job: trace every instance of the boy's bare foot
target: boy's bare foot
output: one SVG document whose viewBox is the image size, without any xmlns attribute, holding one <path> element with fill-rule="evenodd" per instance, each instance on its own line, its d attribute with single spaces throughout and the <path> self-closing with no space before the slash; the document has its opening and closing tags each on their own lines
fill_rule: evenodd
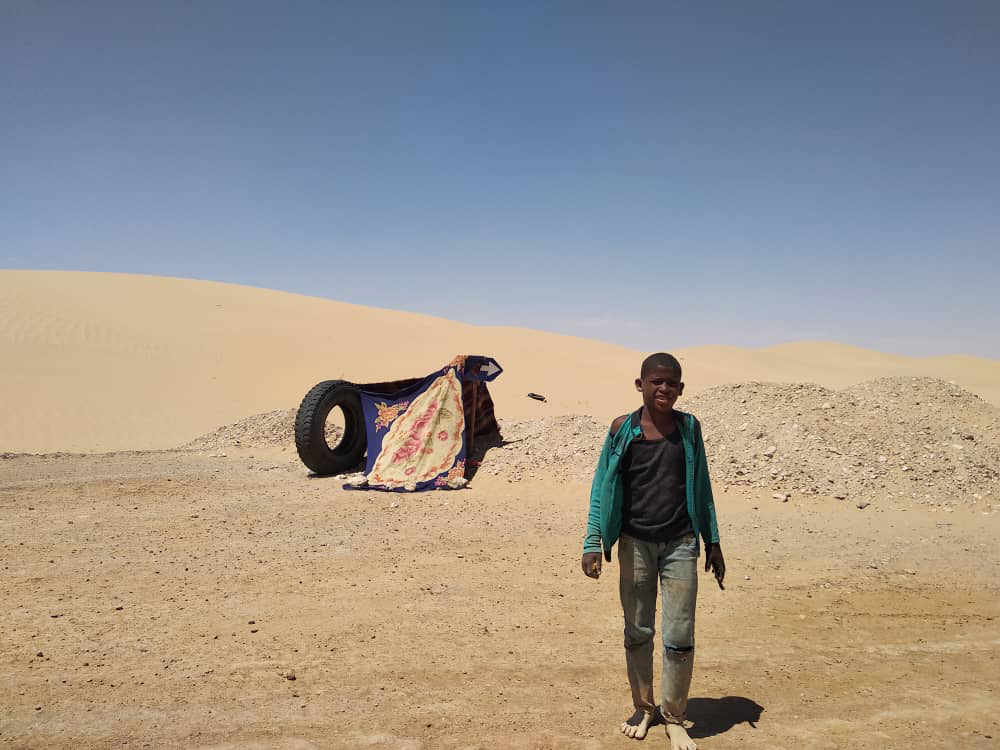
<svg viewBox="0 0 1000 750">
<path fill-rule="evenodd" d="M 634 714 L 621 725 L 621 731 L 627 736 L 641 741 L 646 736 L 649 727 L 653 719 L 653 712 L 641 709 L 637 709 Z"/>
<path fill-rule="evenodd" d="M 671 750 L 696 750 L 698 745 L 691 739 L 683 725 L 669 722 L 666 726 L 666 732 L 670 741 L 671 746 Z"/>
</svg>

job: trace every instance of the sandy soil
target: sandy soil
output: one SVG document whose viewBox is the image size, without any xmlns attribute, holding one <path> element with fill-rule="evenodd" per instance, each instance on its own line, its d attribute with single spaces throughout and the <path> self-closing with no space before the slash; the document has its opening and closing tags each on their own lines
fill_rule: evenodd
<svg viewBox="0 0 1000 750">
<path fill-rule="evenodd" d="M 0 746 L 14 748 L 625 748 L 616 726 L 629 711 L 615 564 L 595 583 L 577 568 L 587 486 L 544 479 L 514 483 L 481 472 L 468 490 L 414 495 L 344 491 L 335 480 L 309 478 L 292 450 L 245 452 L 159 452 L 13 458 L 0 461 L 0 511 L 4 573 L 0 617 Z M 692 733 L 704 748 L 826 748 L 997 747 L 1000 742 L 1000 596 L 999 515 L 961 507 L 949 512 L 890 501 L 864 511 L 821 496 L 778 504 L 766 492 L 721 493 L 718 502 L 729 569 L 724 593 L 706 575 L 701 580 L 696 671 L 691 704 Z M 645 743 L 665 748 L 661 727 Z"/>
</svg>

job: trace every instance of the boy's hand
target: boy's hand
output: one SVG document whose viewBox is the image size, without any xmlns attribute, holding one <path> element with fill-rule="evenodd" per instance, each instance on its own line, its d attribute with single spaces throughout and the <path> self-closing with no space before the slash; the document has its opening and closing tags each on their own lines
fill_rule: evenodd
<svg viewBox="0 0 1000 750">
<path fill-rule="evenodd" d="M 601 552 L 590 552 L 582 554 L 581 565 L 583 572 L 589 577 L 596 579 L 600 577 L 602 566 Z"/>
<path fill-rule="evenodd" d="M 724 590 L 725 563 L 720 544 L 716 543 L 706 543 L 706 553 L 705 572 L 712 571 L 716 579 L 720 589 Z"/>
</svg>

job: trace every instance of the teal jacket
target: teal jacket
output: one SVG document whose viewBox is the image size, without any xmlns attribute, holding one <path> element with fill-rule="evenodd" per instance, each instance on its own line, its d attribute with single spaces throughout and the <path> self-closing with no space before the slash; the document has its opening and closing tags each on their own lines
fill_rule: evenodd
<svg viewBox="0 0 1000 750">
<path fill-rule="evenodd" d="M 610 561 L 612 548 L 621 534 L 624 490 L 621 466 L 622 458 L 633 439 L 642 435 L 641 426 L 633 419 L 634 413 L 629 415 L 615 434 L 606 437 L 593 479 L 585 540 L 583 549 L 585 553 L 603 551 L 605 559 Z M 686 502 L 695 536 L 700 536 L 707 543 L 719 543 L 719 536 L 712 492 L 700 423 L 693 415 L 675 410 L 675 415 L 681 434 L 686 462 Z"/>
</svg>

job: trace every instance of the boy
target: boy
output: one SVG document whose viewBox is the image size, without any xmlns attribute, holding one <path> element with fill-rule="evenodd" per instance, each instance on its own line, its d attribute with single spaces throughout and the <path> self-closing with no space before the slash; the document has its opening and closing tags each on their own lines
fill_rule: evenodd
<svg viewBox="0 0 1000 750">
<path fill-rule="evenodd" d="M 618 542 L 621 602 L 624 610 L 626 663 L 636 713 L 622 724 L 621 730 L 627 736 L 642 740 L 653 722 L 657 708 L 653 701 L 653 644 L 657 580 L 662 597 L 662 699 L 660 707 L 672 750 L 696 749 L 683 724 L 692 673 L 699 534 L 706 545 L 706 572 L 711 568 L 721 589 L 725 571 L 700 424 L 693 416 L 672 408 L 683 391 L 680 363 L 671 354 L 657 353 L 645 358 L 635 385 L 644 402 L 638 411 L 614 419 L 605 441 L 593 482 L 581 565 L 586 576 L 597 579 L 601 572 L 601 552 L 609 562 L 613 545 Z"/>
</svg>

